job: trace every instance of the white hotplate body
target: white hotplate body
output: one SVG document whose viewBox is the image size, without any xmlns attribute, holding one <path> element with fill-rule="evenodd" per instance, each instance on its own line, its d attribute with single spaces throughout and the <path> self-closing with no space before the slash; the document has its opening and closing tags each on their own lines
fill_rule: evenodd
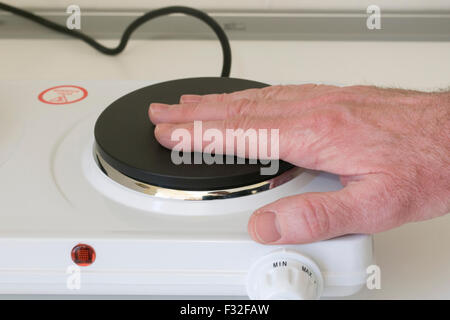
<svg viewBox="0 0 450 320">
<path fill-rule="evenodd" d="M 0 85 L 0 294 L 131 294 L 166 295 L 248 295 L 247 281 L 256 263 L 271 253 L 295 252 L 310 258 L 317 264 L 323 279 L 323 296 L 339 296 L 353 294 L 366 284 L 368 266 L 373 263 L 372 237 L 367 235 L 350 235 L 310 244 L 300 245 L 268 246 L 255 243 L 247 234 L 247 221 L 252 212 L 259 207 L 282 197 L 302 192 L 335 190 L 342 188 L 337 177 L 323 173 L 308 171 L 297 178 L 275 189 L 240 198 L 222 200 L 198 201 L 167 200 L 153 198 L 124 188 L 103 175 L 96 165 L 92 155 L 93 129 L 97 115 L 114 100 L 131 91 L 153 83 L 148 82 L 116 81 L 53 82 L 45 81 L 2 81 Z M 87 96 L 77 102 L 66 104 L 49 104 L 37 99 L 46 89 L 63 85 L 79 86 L 86 90 Z M 91 266 L 77 268 L 71 258 L 71 249 L 79 243 L 88 244 L 96 250 L 96 260 Z M 70 285 L 75 275 L 79 285 Z"/>
</svg>

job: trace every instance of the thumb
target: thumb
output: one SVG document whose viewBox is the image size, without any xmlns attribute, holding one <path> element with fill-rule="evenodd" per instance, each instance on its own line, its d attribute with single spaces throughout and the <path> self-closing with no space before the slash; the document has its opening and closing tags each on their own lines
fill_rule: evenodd
<svg viewBox="0 0 450 320">
<path fill-rule="evenodd" d="M 255 241 L 266 244 L 283 244 L 306 243 L 322 240 L 350 233 L 372 233 L 376 228 L 375 224 L 377 220 L 370 208 L 375 206 L 373 199 L 380 199 L 377 195 L 373 184 L 361 181 L 349 184 L 343 189 L 335 192 L 315 193 L 307 193 L 283 198 L 256 211 L 249 220 L 248 229 L 249 234 Z"/>
</svg>

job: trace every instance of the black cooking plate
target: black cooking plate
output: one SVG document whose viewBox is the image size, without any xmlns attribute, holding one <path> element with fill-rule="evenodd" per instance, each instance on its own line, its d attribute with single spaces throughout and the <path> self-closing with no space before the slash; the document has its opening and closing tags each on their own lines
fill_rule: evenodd
<svg viewBox="0 0 450 320">
<path fill-rule="evenodd" d="M 118 99 L 105 109 L 96 122 L 95 129 L 96 150 L 107 163 L 120 172 L 136 180 L 149 184 L 172 189 L 187 190 L 222 190 L 250 185 L 267 180 L 284 172 L 294 166 L 280 160 L 278 173 L 274 176 L 260 175 L 261 164 L 237 164 L 235 160 L 234 164 L 174 164 L 171 159 L 171 151 L 161 146 L 154 137 L 154 126 L 148 118 L 148 110 L 150 103 L 155 102 L 170 104 L 178 103 L 181 95 L 188 94 L 228 93 L 249 88 L 261 88 L 268 85 L 258 82 L 229 78 L 194 78 L 169 81 L 145 87 L 132 92 Z"/>
</svg>

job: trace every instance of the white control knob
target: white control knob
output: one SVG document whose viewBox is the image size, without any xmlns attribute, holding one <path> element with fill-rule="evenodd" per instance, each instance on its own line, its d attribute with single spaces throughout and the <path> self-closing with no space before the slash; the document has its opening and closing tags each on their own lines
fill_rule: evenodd
<svg viewBox="0 0 450 320">
<path fill-rule="evenodd" d="M 294 251 L 284 249 L 270 253 L 254 263 L 249 271 L 247 281 L 247 290 L 248 296 L 252 299 L 298 299 L 302 300 L 319 298 L 323 289 L 323 279 L 319 268 L 311 259 Z"/>
</svg>

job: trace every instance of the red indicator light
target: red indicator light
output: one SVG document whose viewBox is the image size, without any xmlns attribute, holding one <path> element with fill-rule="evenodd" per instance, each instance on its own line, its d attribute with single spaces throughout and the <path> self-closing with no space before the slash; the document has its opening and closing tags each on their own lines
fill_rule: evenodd
<svg viewBox="0 0 450 320">
<path fill-rule="evenodd" d="M 77 244 L 72 250 L 71 255 L 73 262 L 79 266 L 88 266 L 92 264 L 95 260 L 96 256 L 95 250 L 90 246 L 85 244 Z"/>
</svg>

